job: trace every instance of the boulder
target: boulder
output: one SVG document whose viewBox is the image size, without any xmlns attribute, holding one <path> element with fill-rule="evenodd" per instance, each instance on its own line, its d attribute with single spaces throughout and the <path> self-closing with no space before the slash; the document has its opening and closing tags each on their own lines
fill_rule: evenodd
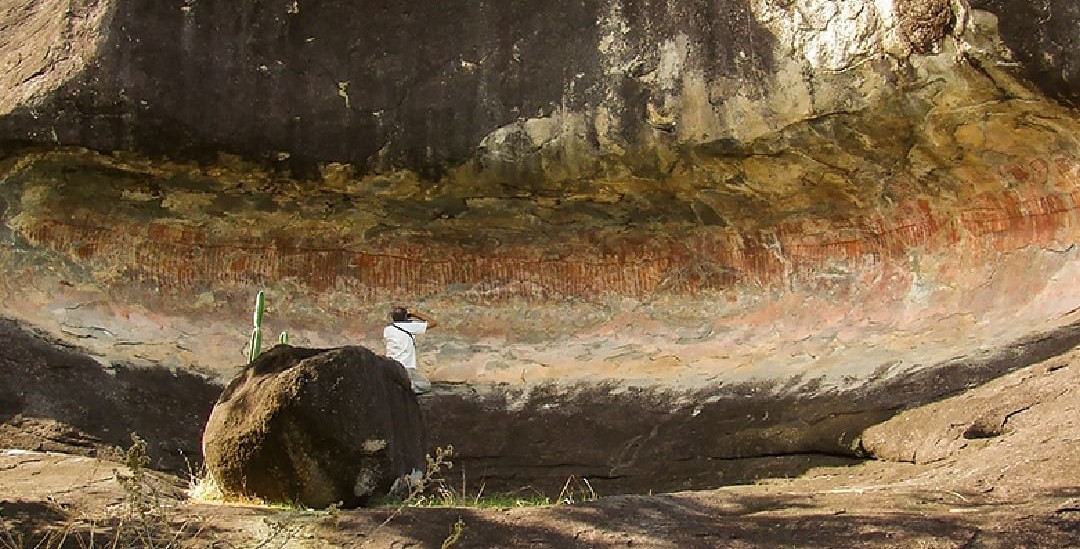
<svg viewBox="0 0 1080 549">
<path fill-rule="evenodd" d="M 256 497 L 269 501 L 290 502 L 320 509 L 339 502 L 344 508 L 364 505 L 372 496 L 386 493 L 397 478 L 425 465 L 424 432 L 418 404 L 403 366 L 362 347 L 350 346 L 333 349 L 310 349 L 279 345 L 266 352 L 232 379 L 215 405 L 203 435 L 203 451 L 207 470 L 226 495 Z"/>
</svg>

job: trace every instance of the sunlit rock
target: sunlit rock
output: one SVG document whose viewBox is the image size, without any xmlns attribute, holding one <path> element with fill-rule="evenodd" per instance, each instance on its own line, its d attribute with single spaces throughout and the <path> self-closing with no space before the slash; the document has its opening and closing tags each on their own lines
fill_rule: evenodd
<svg viewBox="0 0 1080 549">
<path fill-rule="evenodd" d="M 385 496 L 396 479 L 424 466 L 425 443 L 419 408 L 403 367 L 360 346 L 320 351 L 279 345 L 259 357 L 231 381 L 213 409 L 203 435 L 203 450 L 206 468 L 214 482 L 229 497 L 260 498 L 268 502 L 293 503 L 320 509 L 335 504 L 351 507 L 363 504 L 375 496 Z"/>
</svg>

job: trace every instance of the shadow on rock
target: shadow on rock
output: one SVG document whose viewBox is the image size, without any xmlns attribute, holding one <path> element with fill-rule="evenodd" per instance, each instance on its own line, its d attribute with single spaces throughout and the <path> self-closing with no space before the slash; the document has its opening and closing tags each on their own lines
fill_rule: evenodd
<svg viewBox="0 0 1080 549">
<path fill-rule="evenodd" d="M 0 446 L 86 455 L 107 455 L 131 443 L 131 434 L 135 433 L 147 441 L 152 467 L 180 474 L 187 472 L 192 460 L 198 460 L 201 431 L 221 387 L 194 373 L 160 368 L 113 364 L 106 368 L 79 350 L 26 330 L 10 319 L 0 320 L 0 399 Z"/>
</svg>

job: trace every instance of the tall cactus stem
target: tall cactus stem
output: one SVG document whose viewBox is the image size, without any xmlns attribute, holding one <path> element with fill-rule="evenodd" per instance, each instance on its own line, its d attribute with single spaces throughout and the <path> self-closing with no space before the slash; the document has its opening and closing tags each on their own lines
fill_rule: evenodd
<svg viewBox="0 0 1080 549">
<path fill-rule="evenodd" d="M 261 352 L 261 343 L 262 337 L 261 332 L 263 315 L 265 308 L 265 298 L 264 291 L 260 290 L 256 297 L 254 314 L 253 315 L 253 328 L 249 343 L 249 363 L 254 362 Z"/>
</svg>

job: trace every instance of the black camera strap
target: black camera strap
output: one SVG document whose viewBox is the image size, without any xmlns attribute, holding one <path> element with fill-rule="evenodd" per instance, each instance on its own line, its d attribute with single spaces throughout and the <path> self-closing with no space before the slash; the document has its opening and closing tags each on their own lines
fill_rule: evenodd
<svg viewBox="0 0 1080 549">
<path fill-rule="evenodd" d="M 412 342 L 414 351 L 414 355 L 416 353 L 417 349 L 416 341 L 414 336 L 412 333 L 397 325 L 392 323 L 391 326 L 407 334 Z"/>
</svg>

